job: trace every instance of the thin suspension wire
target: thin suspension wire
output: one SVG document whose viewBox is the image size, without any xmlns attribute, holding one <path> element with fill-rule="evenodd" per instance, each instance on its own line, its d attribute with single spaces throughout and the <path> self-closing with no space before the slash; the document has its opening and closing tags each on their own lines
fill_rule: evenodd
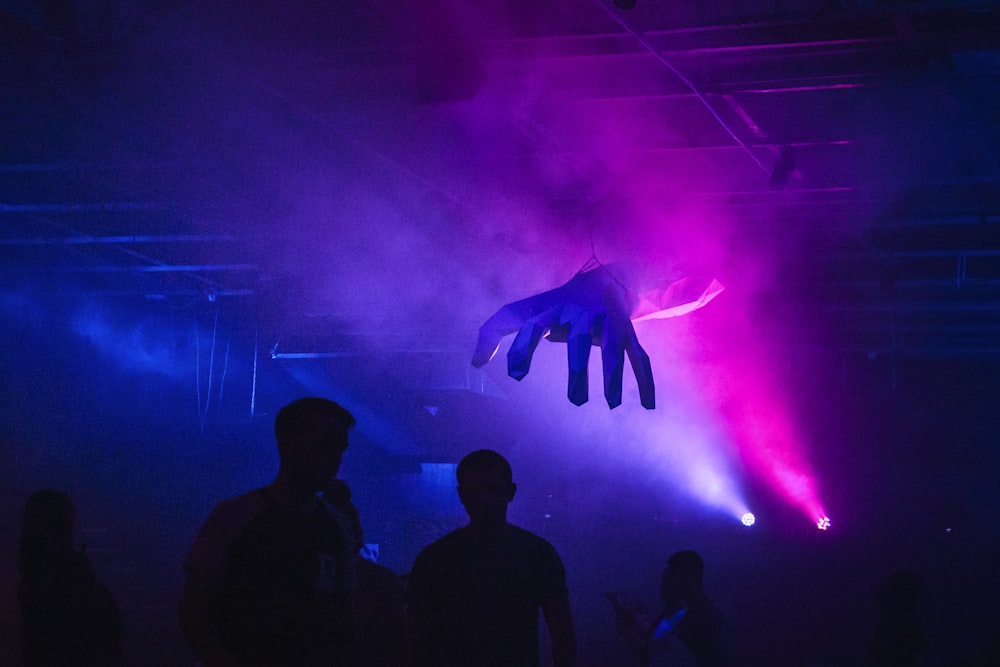
<svg viewBox="0 0 1000 667">
<path fill-rule="evenodd" d="M 589 271 L 598 269 L 607 266 L 596 256 L 596 248 L 592 234 L 590 239 L 591 247 L 591 255 L 574 276 L 575 277 Z M 619 286 L 626 295 L 630 291 L 612 271 L 606 270 L 607 276 Z"/>
<path fill-rule="evenodd" d="M 230 355 L 232 335 L 231 331 L 227 337 L 227 344 L 225 352 L 223 369 L 219 381 L 218 401 L 220 406 L 222 405 L 223 393 Z"/>
<path fill-rule="evenodd" d="M 213 327 L 212 339 L 209 359 L 208 380 L 204 410 L 201 416 L 201 432 L 203 433 L 209 411 L 211 399 L 211 390 L 213 382 L 214 360 L 217 344 L 217 337 L 219 313 L 220 308 L 217 302 L 215 313 Z"/>
<path fill-rule="evenodd" d="M 591 255 L 577 272 L 576 275 L 581 274 L 589 270 L 603 266 L 603 263 L 598 258 L 596 254 L 596 249 L 593 237 L 591 233 L 590 243 L 591 245 Z"/>
<path fill-rule="evenodd" d="M 896 318 L 897 314 L 896 309 L 896 299 L 895 294 L 891 294 L 890 321 L 891 351 L 891 387 L 893 391 L 897 389 L 897 335 Z"/>
<path fill-rule="evenodd" d="M 255 326 L 255 333 L 253 359 L 252 381 L 250 403 L 250 417 L 255 416 L 255 404 L 257 384 L 258 363 L 259 343 L 259 326 Z"/>
<path fill-rule="evenodd" d="M 196 397 L 197 409 L 200 422 L 200 417 L 202 413 L 200 382 L 200 336 L 196 318 L 193 323 L 196 353 L 195 354 L 195 372 L 194 376 L 196 388 Z"/>
</svg>

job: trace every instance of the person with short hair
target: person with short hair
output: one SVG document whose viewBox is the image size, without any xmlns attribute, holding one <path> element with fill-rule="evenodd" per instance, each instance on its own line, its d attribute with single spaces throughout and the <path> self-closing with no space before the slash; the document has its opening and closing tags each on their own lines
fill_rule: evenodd
<svg viewBox="0 0 1000 667">
<path fill-rule="evenodd" d="M 535 667 L 539 664 L 538 615 L 541 610 L 552 640 L 553 663 L 557 667 L 573 667 L 576 659 L 576 643 L 563 564 L 552 543 L 507 522 L 507 508 L 517 492 L 509 462 L 497 452 L 483 449 L 468 454 L 457 466 L 458 495 L 469 517 L 469 524 L 442 537 L 420 551 L 408 578 L 409 664 L 414 667 Z"/>
<path fill-rule="evenodd" d="M 179 607 L 180 624 L 193 649 L 207 667 L 238 665 L 242 667 L 355 667 L 353 594 L 355 586 L 354 537 L 346 518 L 316 495 L 339 469 L 355 419 L 345 408 L 328 399 L 310 397 L 291 402 L 277 413 L 274 430 L 279 456 L 279 469 L 272 483 L 216 505 L 201 528 L 184 563 L 186 580 Z"/>
<path fill-rule="evenodd" d="M 723 667 L 728 664 L 726 626 L 722 613 L 708 596 L 703 586 L 704 562 L 700 554 L 691 550 L 684 550 L 673 553 L 669 558 L 661 579 L 660 596 L 664 604 L 664 618 L 676 618 L 673 628 L 673 633 L 692 655 L 699 667 Z"/>
<path fill-rule="evenodd" d="M 627 641 L 642 665 L 659 664 L 671 650 L 671 638 L 675 636 L 698 667 L 726 667 L 729 663 L 726 623 L 722 613 L 707 595 L 703 586 L 704 562 L 700 554 L 692 550 L 681 550 L 671 555 L 662 574 L 659 595 L 664 607 L 659 616 L 647 616 L 628 600 L 618 600 L 612 595 L 611 600 L 616 612 L 616 629 Z"/>
</svg>

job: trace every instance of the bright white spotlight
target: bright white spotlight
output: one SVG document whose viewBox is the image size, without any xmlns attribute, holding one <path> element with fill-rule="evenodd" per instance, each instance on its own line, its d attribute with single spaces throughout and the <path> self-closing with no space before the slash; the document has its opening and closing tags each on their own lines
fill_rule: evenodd
<svg viewBox="0 0 1000 667">
<path fill-rule="evenodd" d="M 742 515 L 741 520 L 743 525 L 748 527 L 754 525 L 755 521 L 755 517 L 754 514 L 750 512 L 747 512 Z"/>
<path fill-rule="evenodd" d="M 830 518 L 825 516 L 820 518 L 817 522 L 817 527 L 821 530 L 827 530 L 830 526 Z"/>
</svg>

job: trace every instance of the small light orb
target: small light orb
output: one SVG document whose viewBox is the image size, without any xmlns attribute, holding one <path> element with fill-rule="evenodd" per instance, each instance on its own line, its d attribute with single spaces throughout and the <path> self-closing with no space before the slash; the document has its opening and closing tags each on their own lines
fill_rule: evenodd
<svg viewBox="0 0 1000 667">
<path fill-rule="evenodd" d="M 753 525 L 755 522 L 755 517 L 753 513 L 747 512 L 741 516 L 741 521 L 743 525 L 748 527 Z"/>
<path fill-rule="evenodd" d="M 820 518 L 817 522 L 817 527 L 821 530 L 826 530 L 830 527 L 830 523 L 831 523 L 829 518 L 824 516 Z"/>
</svg>

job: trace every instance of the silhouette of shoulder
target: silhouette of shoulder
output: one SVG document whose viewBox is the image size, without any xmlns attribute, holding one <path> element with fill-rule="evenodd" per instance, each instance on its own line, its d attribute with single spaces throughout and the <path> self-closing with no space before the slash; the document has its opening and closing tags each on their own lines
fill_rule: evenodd
<svg viewBox="0 0 1000 667">
<path fill-rule="evenodd" d="M 184 568 L 187 570 L 193 567 L 202 568 L 213 573 L 218 573 L 224 570 L 225 545 L 229 543 L 251 519 L 264 508 L 267 500 L 262 487 L 218 503 L 211 512 L 200 529 L 190 552 L 184 562 Z"/>
<path fill-rule="evenodd" d="M 428 561 L 443 559 L 488 558 L 493 555 L 515 556 L 515 563 L 526 564 L 535 558 L 559 561 L 559 557 L 553 545 L 547 540 L 529 531 L 514 525 L 508 524 L 494 535 L 476 535 L 467 527 L 460 528 L 440 538 L 423 549 L 418 556 L 415 567 Z"/>
<path fill-rule="evenodd" d="M 448 595 L 455 590 L 475 586 L 480 593 L 491 591 L 493 595 L 507 597 L 513 592 L 509 588 L 512 581 L 517 583 L 517 590 L 534 604 L 542 596 L 566 592 L 565 573 L 562 562 L 555 549 L 549 541 L 522 528 L 508 524 L 494 534 L 487 535 L 475 534 L 467 527 L 453 531 L 427 546 L 419 553 L 409 578 L 408 593 L 411 603 L 419 604 L 423 599 Z"/>
</svg>

